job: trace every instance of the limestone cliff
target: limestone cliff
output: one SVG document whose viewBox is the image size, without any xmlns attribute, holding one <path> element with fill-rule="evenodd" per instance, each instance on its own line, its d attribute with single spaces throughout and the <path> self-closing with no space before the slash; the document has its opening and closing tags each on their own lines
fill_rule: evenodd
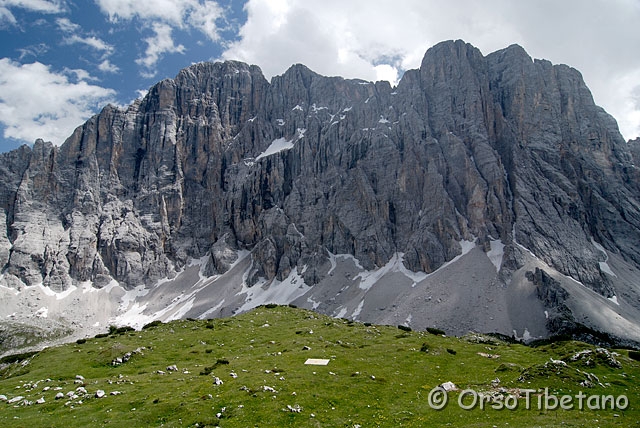
<svg viewBox="0 0 640 428">
<path fill-rule="evenodd" d="M 206 275 L 223 274 L 234 261 L 238 250 L 251 250 L 252 263 L 246 284 L 253 285 L 261 278 L 283 280 L 296 270 L 310 286 L 326 279 L 329 254 L 350 254 L 367 270 L 382 266 L 401 252 L 406 269 L 431 273 L 461 253 L 460 242 L 474 241 L 488 252 L 496 240 L 505 246 L 499 278 L 506 285 L 528 253 L 607 298 L 623 292 L 624 285 L 606 271 L 607 254 L 615 254 L 635 268 L 640 268 L 640 187 L 637 167 L 639 142 L 625 143 L 613 118 L 595 104 L 578 70 L 531 58 L 517 45 L 486 55 L 463 41 L 448 41 L 429 48 L 419 69 L 407 71 L 397 86 L 319 75 L 299 64 L 267 82 L 258 67 L 236 62 L 196 64 L 153 86 L 145 97 L 125 109 L 110 106 L 78 128 L 60 148 L 42 141 L 0 156 L 0 219 L 7 227 L 0 230 L 1 283 L 18 289 L 40 283 L 59 292 L 86 280 L 101 288 L 113 279 L 129 288 L 176 276 L 191 260 L 207 257 Z"/>
</svg>

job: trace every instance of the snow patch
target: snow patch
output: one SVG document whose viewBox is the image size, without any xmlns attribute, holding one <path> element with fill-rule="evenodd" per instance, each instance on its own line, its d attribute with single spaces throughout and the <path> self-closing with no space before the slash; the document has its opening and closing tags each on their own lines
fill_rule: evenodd
<svg viewBox="0 0 640 428">
<path fill-rule="evenodd" d="M 498 272 L 502 264 L 504 254 L 504 250 L 505 246 L 500 240 L 493 240 L 489 242 L 491 248 L 487 255 L 495 267 Z"/>
<path fill-rule="evenodd" d="M 383 124 L 387 124 L 391 122 L 382 116 L 380 116 L 380 118 L 378 122 L 379 123 Z"/>
<path fill-rule="evenodd" d="M 314 301 L 311 297 L 308 297 L 306 301 L 312 305 L 312 309 L 315 310 L 319 307 L 321 303 L 319 302 Z"/>
<path fill-rule="evenodd" d="M 603 253 L 605 257 L 605 261 L 601 262 L 599 262 L 599 267 L 601 271 L 611 276 L 616 277 L 616 274 L 613 272 L 608 264 L 608 254 L 603 246 L 599 244 L 592 238 L 591 237 L 591 242 L 594 247 L 598 250 Z"/>
<path fill-rule="evenodd" d="M 331 275 L 334 271 L 337 265 L 336 258 L 337 257 L 330 252 L 329 251 L 329 256 L 330 268 L 327 274 L 327 275 Z"/>
<path fill-rule="evenodd" d="M 265 289 L 264 285 L 257 284 L 251 287 L 248 286 L 243 282 L 242 290 L 236 295 L 245 295 L 245 303 L 238 309 L 238 313 L 247 311 L 258 306 L 269 303 L 282 304 L 286 304 L 307 293 L 311 288 L 298 273 L 295 268 L 284 281 L 273 280 Z"/>
<path fill-rule="evenodd" d="M 276 122 L 278 126 L 283 126 L 285 125 L 285 121 L 282 119 L 276 119 Z"/>
<path fill-rule="evenodd" d="M 9 287 L 6 286 L 2 284 L 0 284 L 0 290 L 5 291 L 3 292 L 8 292 L 16 296 L 20 294 L 20 293 L 21 292 L 16 289 Z M 3 276 L 0 276 L 0 281 L 1 281 Z"/>
<path fill-rule="evenodd" d="M 117 287 L 121 288 L 120 284 L 114 279 L 112 279 L 109 284 L 108 284 L 101 290 L 104 290 L 105 293 L 111 293 L 112 290 Z"/>
<path fill-rule="evenodd" d="M 467 254 L 476 247 L 476 241 L 474 238 L 474 241 L 470 241 L 464 240 L 460 241 L 460 243 L 462 254 L 457 257 L 461 257 Z"/>
<path fill-rule="evenodd" d="M 318 107 L 314 102 L 311 107 L 311 109 L 314 113 L 317 112 L 321 110 L 328 110 L 328 107 L 324 106 L 322 106 Z"/>
<path fill-rule="evenodd" d="M 406 319 L 405 322 L 405 324 L 407 327 L 411 325 L 412 318 L 412 314 L 409 314 Z"/>
<path fill-rule="evenodd" d="M 39 288 L 44 294 L 50 297 L 56 297 L 56 300 L 61 300 L 67 297 L 75 291 L 77 290 L 77 287 L 72 285 L 66 290 L 62 292 L 56 292 L 50 288 L 43 286 L 41 283 L 34 286 Z"/>
<path fill-rule="evenodd" d="M 204 312 L 204 313 L 199 316 L 199 319 L 206 319 L 211 315 L 217 311 L 219 309 L 220 309 L 225 302 L 225 299 L 222 299 L 217 305 Z"/>
<path fill-rule="evenodd" d="M 143 313 L 147 306 L 147 304 L 141 305 L 136 302 L 127 310 L 122 314 L 111 320 L 110 319 L 110 323 L 117 325 L 124 326 L 130 326 L 136 328 L 140 328 L 146 324 L 154 320 L 155 314 L 150 315 L 146 315 Z"/>
<path fill-rule="evenodd" d="M 193 307 L 195 299 L 195 297 L 190 298 L 192 299 L 186 301 L 181 308 L 174 312 L 171 316 L 167 318 L 167 321 L 178 320 L 186 316 L 186 315 Z"/>
<path fill-rule="evenodd" d="M 123 312 L 129 310 L 132 304 L 136 305 L 135 300 L 139 298 L 144 296 L 149 293 L 149 289 L 146 289 L 144 285 L 141 285 L 131 290 L 125 291 L 124 295 L 122 296 L 119 310 Z"/>
<path fill-rule="evenodd" d="M 284 138 L 279 138 L 274 140 L 266 150 L 259 155 L 254 159 L 257 161 L 262 158 L 293 148 L 294 146 L 293 142 L 289 141 Z"/>
<path fill-rule="evenodd" d="M 615 304 L 619 306 L 619 303 L 617 299 L 617 296 L 614 295 L 614 296 L 608 298 L 608 300 L 609 300 Z"/>
<path fill-rule="evenodd" d="M 365 299 L 361 300 L 359 304 L 352 314 L 351 317 L 352 319 L 356 319 L 360 314 L 363 308 L 364 304 L 364 300 Z"/>
<path fill-rule="evenodd" d="M 35 312 L 33 316 L 35 317 L 42 318 L 47 318 L 48 316 L 48 310 L 50 310 L 46 307 L 42 307 L 37 311 Z"/>
<path fill-rule="evenodd" d="M 439 270 L 444 268 L 456 262 L 461 258 L 467 254 L 476 247 L 476 238 L 474 241 L 470 241 L 464 240 L 460 241 L 459 243 L 461 250 L 461 254 L 455 257 L 450 261 L 445 263 L 441 266 L 435 271 L 430 274 L 431 275 Z"/>
<path fill-rule="evenodd" d="M 376 270 L 360 272 L 354 279 L 360 279 L 359 288 L 367 291 L 384 276 L 392 272 L 397 272 L 401 273 L 414 282 L 414 285 L 419 282 L 427 278 L 427 274 L 423 272 L 413 272 L 406 268 L 403 261 L 404 253 L 395 253 L 386 265 Z"/>
<path fill-rule="evenodd" d="M 303 107 L 299 105 L 297 105 L 291 110 L 293 111 L 299 110 L 297 111 L 303 111 Z"/>
<path fill-rule="evenodd" d="M 611 276 L 616 277 L 616 275 L 611 269 L 607 262 L 599 262 L 599 267 L 601 271 Z"/>
<path fill-rule="evenodd" d="M 521 340 L 527 342 L 531 340 L 533 338 L 527 328 L 525 327 L 522 337 L 519 337 L 516 330 L 513 330 L 513 335 L 517 340 Z"/>
<path fill-rule="evenodd" d="M 199 268 L 198 275 L 199 273 L 199 280 L 194 286 L 194 287 L 198 285 L 201 281 L 203 281 L 209 278 L 204 274 L 204 270 L 208 261 L 210 257 L 208 253 L 206 255 L 197 259 L 190 259 L 188 266 L 193 267 L 198 266 Z M 170 280 L 168 278 L 158 281 L 157 286 L 158 286 L 165 282 L 167 282 Z"/>
<path fill-rule="evenodd" d="M 341 307 L 339 311 L 336 313 L 335 318 L 344 318 L 347 312 L 347 308 L 343 307 Z"/>
</svg>

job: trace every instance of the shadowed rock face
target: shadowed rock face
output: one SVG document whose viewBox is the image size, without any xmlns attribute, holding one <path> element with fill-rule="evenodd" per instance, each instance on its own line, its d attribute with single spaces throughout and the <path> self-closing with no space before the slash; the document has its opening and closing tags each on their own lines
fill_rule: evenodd
<svg viewBox="0 0 640 428">
<path fill-rule="evenodd" d="M 602 273 L 599 263 L 607 259 L 594 243 L 640 267 L 640 185 L 638 169 L 640 142 L 624 142 L 613 118 L 595 104 L 578 70 L 531 58 L 518 45 L 484 56 L 472 46 L 459 41 L 442 43 L 428 50 L 419 69 L 407 71 L 398 86 L 321 76 L 298 64 L 268 83 L 258 67 L 236 62 L 196 64 L 153 86 L 145 98 L 124 109 L 109 106 L 78 128 L 60 148 L 43 141 L 0 155 L 0 222 L 0 262 L 3 284 L 16 288 L 41 283 L 58 291 L 85 280 L 100 288 L 114 279 L 130 287 L 176 276 L 191 258 L 209 257 L 207 274 L 223 273 L 233 261 L 236 249 L 252 250 L 253 266 L 246 280 L 251 285 L 261 277 L 284 279 L 296 268 L 310 286 L 323 279 L 327 253 L 354 255 L 366 270 L 386 264 L 395 253 L 403 253 L 406 268 L 430 273 L 460 253 L 460 240 L 476 240 L 488 249 L 489 241 L 500 239 L 506 245 L 502 271 L 503 281 L 520 266 L 522 246 L 560 272 L 572 277 L 608 298 L 614 294 L 615 278 Z"/>
</svg>

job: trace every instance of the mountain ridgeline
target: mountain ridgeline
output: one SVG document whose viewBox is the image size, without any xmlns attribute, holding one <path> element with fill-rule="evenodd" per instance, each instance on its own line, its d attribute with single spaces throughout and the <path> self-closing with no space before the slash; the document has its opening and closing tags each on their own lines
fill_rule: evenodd
<svg viewBox="0 0 640 428">
<path fill-rule="evenodd" d="M 81 126 L 59 147 L 42 141 L 0 155 L 0 222 L 0 261 L 2 285 L 18 289 L 39 284 L 58 292 L 87 281 L 99 289 L 115 280 L 127 289 L 177 277 L 194 260 L 202 260 L 203 276 L 223 275 L 236 261 L 241 250 L 250 251 L 251 264 L 243 276 L 247 286 L 285 279 L 296 272 L 309 287 L 328 282 L 332 255 L 352 255 L 366 272 L 381 268 L 398 254 L 405 270 L 430 274 L 464 253 L 461 243 L 470 242 L 487 254 L 498 244 L 502 249 L 493 284 L 508 289 L 530 259 L 563 277 L 573 279 L 603 297 L 636 310 L 640 305 L 634 277 L 640 267 L 640 164 L 640 140 L 624 142 L 614 119 L 595 103 L 578 70 L 531 58 L 517 44 L 485 56 L 478 49 L 461 41 L 448 41 L 429 48 L 419 69 L 406 71 L 398 85 L 321 76 L 298 64 L 268 82 L 257 67 L 234 61 L 196 64 L 153 86 L 145 97 L 125 109 L 109 106 Z M 555 305 L 549 294 L 529 268 L 529 283 L 546 307 Z"/>
</svg>

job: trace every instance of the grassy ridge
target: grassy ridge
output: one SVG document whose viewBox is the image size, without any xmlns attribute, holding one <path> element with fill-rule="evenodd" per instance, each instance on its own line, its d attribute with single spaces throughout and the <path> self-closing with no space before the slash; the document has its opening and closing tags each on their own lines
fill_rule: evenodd
<svg viewBox="0 0 640 428">
<path fill-rule="evenodd" d="M 0 403 L 0 427 L 168 426 L 276 427 L 289 426 L 330 427 L 465 426 L 592 426 L 638 426 L 640 363 L 629 358 L 626 350 L 614 357 L 622 367 L 615 367 L 607 355 L 582 342 L 563 342 L 532 348 L 478 335 L 456 338 L 415 331 L 404 331 L 392 326 L 371 326 L 328 317 L 304 310 L 280 306 L 262 307 L 233 318 L 197 321 L 181 320 L 136 331 L 113 332 L 108 336 L 48 349 L 0 368 L 0 392 L 10 400 L 18 395 L 25 398 L 13 404 Z M 537 409 L 539 390 L 546 388 L 553 395 L 627 395 L 629 403 L 627 410 L 589 410 L 559 410 Z M 532 389 L 532 409 L 524 409 L 524 398 L 519 399 L 517 410 L 496 410 L 487 405 L 464 411 L 458 404 L 461 391 L 468 388 L 485 394 L 514 396 L 522 389 Z M 442 411 L 430 408 L 428 398 L 431 390 L 444 382 L 452 382 L 460 389 L 448 393 L 449 403 Z M 306 358 L 329 358 L 328 366 L 304 365 Z M 81 386 L 88 392 L 72 399 L 66 394 Z M 114 367 L 113 361 L 135 350 L 128 361 Z M 467 394 L 462 404 L 469 405 L 473 397 Z M 98 389 L 106 392 L 103 398 L 94 397 Z M 63 393 L 66 397 L 56 400 L 57 393 Z M 581 350 L 583 356 L 570 361 Z M 175 364 L 177 371 L 167 369 Z"/>
</svg>

